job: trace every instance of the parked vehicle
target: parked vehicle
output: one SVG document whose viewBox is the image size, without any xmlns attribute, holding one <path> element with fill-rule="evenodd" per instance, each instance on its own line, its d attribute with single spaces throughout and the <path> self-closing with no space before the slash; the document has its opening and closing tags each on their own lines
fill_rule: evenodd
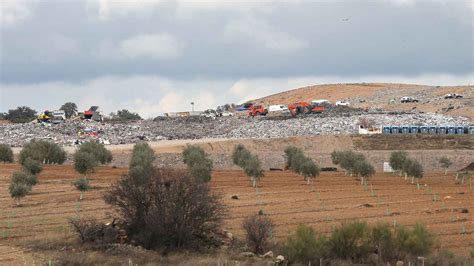
<svg viewBox="0 0 474 266">
<path fill-rule="evenodd" d="M 299 102 L 292 104 L 288 105 L 288 108 L 292 116 L 295 117 L 300 114 L 302 114 L 321 113 L 325 111 L 325 107 L 324 107 L 319 104 L 310 104 L 306 102 Z"/>
<path fill-rule="evenodd" d="M 444 97 L 444 99 L 459 99 L 463 98 L 463 95 L 458 94 L 454 93 L 448 93 L 450 94 L 446 94 Z"/>
<path fill-rule="evenodd" d="M 220 116 L 225 117 L 235 116 L 234 115 L 234 113 L 227 111 L 225 111 L 221 113 Z"/>
<path fill-rule="evenodd" d="M 350 102 L 342 100 L 343 101 L 336 101 L 335 105 L 338 106 L 349 106 L 350 104 Z"/>
<path fill-rule="evenodd" d="M 264 116 L 268 114 L 268 110 L 261 105 L 254 105 L 250 108 L 249 115 L 249 116 L 253 117 L 262 115 L 263 116 Z"/>
<path fill-rule="evenodd" d="M 243 111 L 250 110 L 250 109 L 253 105 L 253 103 L 245 103 L 241 105 L 236 108 L 236 111 Z"/>
<path fill-rule="evenodd" d="M 270 105 L 268 109 L 269 112 L 288 111 L 289 110 L 287 106 L 285 105 Z"/>
<path fill-rule="evenodd" d="M 329 105 L 332 103 L 328 100 L 324 99 L 319 99 L 311 101 L 311 104 L 322 105 Z"/>
<path fill-rule="evenodd" d="M 420 101 L 412 97 L 401 97 L 400 100 L 401 103 L 413 103 L 417 102 L 416 103 Z"/>
</svg>

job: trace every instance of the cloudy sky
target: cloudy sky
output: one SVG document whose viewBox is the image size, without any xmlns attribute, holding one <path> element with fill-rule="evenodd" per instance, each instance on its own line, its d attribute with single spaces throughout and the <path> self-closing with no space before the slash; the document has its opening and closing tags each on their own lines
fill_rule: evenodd
<svg viewBox="0 0 474 266">
<path fill-rule="evenodd" d="M 0 112 L 22 105 L 27 105 L 39 110 L 58 108 L 65 101 L 75 101 L 81 110 L 99 104 L 106 113 L 125 107 L 148 117 L 172 110 L 177 111 L 190 109 L 190 101 L 196 102 L 196 109 L 204 109 L 228 102 L 239 103 L 249 99 L 302 86 L 325 83 L 362 82 L 398 82 L 437 85 L 473 84 L 473 63 L 474 3 L 469 0 L 417 0 L 259 1 L 138 0 L 130 1 L 94 0 L 3 0 L 0 4 Z"/>
</svg>

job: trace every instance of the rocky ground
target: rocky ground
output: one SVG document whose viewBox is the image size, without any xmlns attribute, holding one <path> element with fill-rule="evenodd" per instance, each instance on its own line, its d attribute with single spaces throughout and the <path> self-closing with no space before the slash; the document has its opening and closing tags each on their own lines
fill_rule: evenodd
<svg viewBox="0 0 474 266">
<path fill-rule="evenodd" d="M 307 115 L 296 118 L 284 114 L 273 116 L 250 118 L 244 116 L 240 117 L 224 117 L 213 119 L 199 117 L 177 118 L 168 118 L 160 117 L 153 120 L 149 120 L 125 123 L 101 123 L 86 121 L 70 121 L 57 125 L 35 123 L 21 124 L 0 124 L 0 143 L 5 143 L 15 147 L 20 147 L 32 139 L 48 139 L 63 145 L 70 145 L 91 138 L 102 140 L 108 144 L 126 144 L 135 143 L 141 140 L 154 141 L 169 139 L 235 138 L 278 138 L 294 136 L 332 135 L 345 135 L 357 133 L 358 124 L 361 119 L 372 121 L 376 126 L 389 125 L 469 125 L 469 119 L 461 117 L 451 117 L 443 114 L 412 112 L 368 112 L 344 107 L 331 110 L 323 114 Z"/>
</svg>

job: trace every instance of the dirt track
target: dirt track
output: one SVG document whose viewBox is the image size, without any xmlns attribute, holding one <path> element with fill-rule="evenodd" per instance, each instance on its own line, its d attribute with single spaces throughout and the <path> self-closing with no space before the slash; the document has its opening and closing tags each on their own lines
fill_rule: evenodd
<svg viewBox="0 0 474 266">
<path fill-rule="evenodd" d="M 468 254 L 470 244 L 474 244 L 474 223 L 472 213 L 474 209 L 474 191 L 468 186 L 469 180 L 463 185 L 456 185 L 452 176 L 446 177 L 439 173 L 429 174 L 421 181 L 423 185 L 419 188 L 394 175 L 377 175 L 365 190 L 354 178 L 345 176 L 341 173 L 323 173 L 312 186 L 306 186 L 301 177 L 289 172 L 267 172 L 257 191 L 249 186 L 249 179 L 240 171 L 216 171 L 213 176 L 212 185 L 215 190 L 223 193 L 225 202 L 230 207 L 231 215 L 225 222 L 225 227 L 236 235 L 242 237 L 241 224 L 243 217 L 262 209 L 272 217 L 276 225 L 275 237 L 281 240 L 300 223 L 310 224 L 320 233 L 329 233 L 332 227 L 340 223 L 357 219 L 374 223 L 380 221 L 401 224 L 412 225 L 416 222 L 425 223 L 438 237 L 440 247 L 449 249 L 458 254 Z M 71 182 L 79 176 L 68 166 L 47 166 L 40 176 L 40 182 L 23 201 L 23 207 L 18 208 L 14 207 L 14 201 L 9 197 L 7 188 L 10 175 L 18 165 L 0 165 L 0 204 L 4 207 L 1 212 L 0 221 L 1 244 L 22 243 L 22 240 L 32 238 L 68 238 L 71 234 L 67 222 L 68 218 L 80 215 L 88 215 L 103 219 L 112 211 L 102 200 L 102 193 L 128 170 L 121 168 L 101 167 L 92 177 L 93 190 L 85 193 L 85 200 L 79 201 L 79 192 L 73 189 Z M 239 194 L 240 200 L 230 199 L 233 194 Z M 461 208 L 466 208 L 469 213 L 461 213 Z M 370 204 L 370 207 L 360 207 L 364 204 Z"/>
</svg>

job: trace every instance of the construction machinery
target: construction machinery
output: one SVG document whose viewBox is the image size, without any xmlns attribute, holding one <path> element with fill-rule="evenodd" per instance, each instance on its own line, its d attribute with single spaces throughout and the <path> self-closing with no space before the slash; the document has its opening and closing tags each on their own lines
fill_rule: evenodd
<svg viewBox="0 0 474 266">
<path fill-rule="evenodd" d="M 99 122 L 102 121 L 102 115 L 100 111 L 98 106 L 91 106 L 88 110 L 83 113 L 83 119 L 91 120 Z"/>
<path fill-rule="evenodd" d="M 37 121 L 40 122 L 50 122 L 53 117 L 52 112 L 51 112 L 47 110 L 45 110 L 45 111 L 39 114 L 37 118 Z"/>
<path fill-rule="evenodd" d="M 288 105 L 288 107 L 290 114 L 294 117 L 298 116 L 296 115 L 304 114 L 321 113 L 325 111 L 325 107 L 321 106 L 317 104 L 311 104 L 307 102 L 299 102 Z"/>
<path fill-rule="evenodd" d="M 267 115 L 268 113 L 268 109 L 267 109 L 261 105 L 252 105 L 249 109 L 249 116 L 253 117 L 262 115 L 263 116 Z"/>
</svg>

